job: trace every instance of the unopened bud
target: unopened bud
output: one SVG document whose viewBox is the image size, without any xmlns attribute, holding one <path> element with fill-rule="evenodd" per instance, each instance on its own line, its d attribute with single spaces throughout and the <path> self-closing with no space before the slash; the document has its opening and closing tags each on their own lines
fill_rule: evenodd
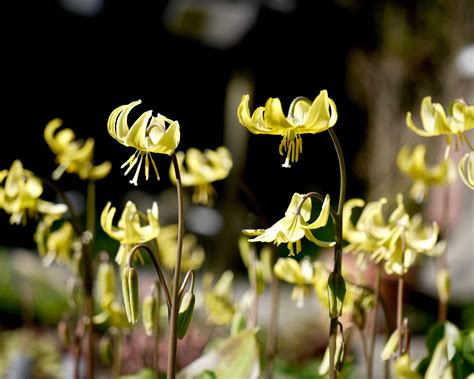
<svg viewBox="0 0 474 379">
<path fill-rule="evenodd" d="M 112 362 L 113 358 L 113 346 L 111 337 L 107 335 L 105 335 L 100 338 L 99 345 L 99 356 L 101 363 L 105 365 L 106 366 L 110 366 Z"/>
<path fill-rule="evenodd" d="M 332 272 L 329 276 L 328 281 L 328 292 L 329 310 L 329 314 L 330 318 L 336 318 L 342 314 L 342 308 L 346 290 L 345 282 L 342 274 L 336 272 Z"/>
<path fill-rule="evenodd" d="M 142 313 L 142 318 L 145 331 L 148 336 L 151 336 L 153 333 L 157 315 L 157 311 L 158 305 L 156 297 L 151 294 L 146 296 L 143 302 Z"/>
<path fill-rule="evenodd" d="M 184 295 L 181 301 L 178 316 L 177 329 L 177 333 L 178 339 L 182 339 L 185 335 L 187 331 L 190 324 L 191 319 L 192 319 L 195 301 L 195 296 L 193 292 L 188 292 L 184 294 Z"/>
<path fill-rule="evenodd" d="M 449 299 L 451 290 L 451 280 L 450 275 L 448 270 L 444 268 L 445 269 L 442 269 L 437 273 L 436 280 L 437 289 L 439 298 L 443 303 L 447 303 Z"/>
<path fill-rule="evenodd" d="M 137 273 L 135 268 L 131 267 L 124 267 L 122 274 L 122 289 L 125 309 L 128 321 L 134 325 L 138 321 L 139 308 L 138 279 Z"/>
<path fill-rule="evenodd" d="M 109 262 L 100 262 L 97 273 L 97 296 L 100 302 L 104 298 L 109 294 L 115 295 L 115 277 L 114 266 Z"/>
</svg>

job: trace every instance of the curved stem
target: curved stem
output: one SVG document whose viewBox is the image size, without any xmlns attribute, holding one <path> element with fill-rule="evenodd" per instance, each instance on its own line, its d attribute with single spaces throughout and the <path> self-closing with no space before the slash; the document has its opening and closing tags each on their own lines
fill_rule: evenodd
<svg viewBox="0 0 474 379">
<path fill-rule="evenodd" d="M 181 177 L 178 162 L 175 153 L 171 156 L 174 169 L 176 181 L 178 204 L 178 231 L 176 259 L 173 282 L 173 290 L 171 308 L 171 314 L 169 338 L 169 349 L 167 375 L 167 379 L 174 379 L 176 371 L 177 336 L 177 324 L 179 305 L 178 297 L 179 293 L 179 285 L 181 262 L 182 248 L 184 229 L 184 205 L 182 188 Z"/>
<path fill-rule="evenodd" d="M 341 274 L 342 262 L 342 226 L 343 206 L 345 201 L 346 181 L 346 171 L 343 153 L 336 134 L 333 128 L 329 128 L 328 131 L 330 135 L 336 151 L 338 159 L 340 175 L 340 188 L 337 215 L 334 225 L 335 239 L 336 243 L 334 249 L 334 261 L 333 274 Z M 330 322 L 329 339 L 329 348 L 330 354 L 329 361 L 329 373 L 330 379 L 335 379 L 337 376 L 336 370 L 334 364 L 336 349 L 337 328 L 338 322 L 338 316 L 331 318 Z"/>
<path fill-rule="evenodd" d="M 127 260 L 126 261 L 128 266 L 132 268 L 132 259 L 135 252 L 139 249 L 144 249 L 148 254 L 154 266 L 156 271 L 162 288 L 165 295 L 166 300 L 168 309 L 168 312 L 170 312 L 171 306 L 171 300 L 170 295 L 167 284 L 158 262 L 155 257 L 152 250 L 148 245 L 144 244 L 136 244 L 130 251 L 127 256 Z"/>
<path fill-rule="evenodd" d="M 298 204 L 296 209 L 296 213 L 299 213 L 304 202 L 308 197 L 312 197 L 316 198 L 322 202 L 323 204 L 325 200 L 325 199 L 323 195 L 317 192 L 309 192 L 304 195 Z M 337 213 L 332 206 L 329 206 L 329 211 L 334 223 L 337 221 L 337 217 L 338 217 Z"/>
</svg>

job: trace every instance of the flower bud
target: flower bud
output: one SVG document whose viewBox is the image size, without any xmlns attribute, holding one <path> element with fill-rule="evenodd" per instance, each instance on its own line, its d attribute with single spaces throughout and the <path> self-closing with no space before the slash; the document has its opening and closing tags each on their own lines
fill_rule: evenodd
<svg viewBox="0 0 474 379">
<path fill-rule="evenodd" d="M 342 311 L 343 301 L 345 296 L 346 290 L 345 282 L 343 276 L 339 273 L 333 272 L 329 275 L 328 282 L 328 292 L 329 310 L 329 314 L 330 318 L 335 318 L 342 315 Z"/>
<path fill-rule="evenodd" d="M 122 273 L 122 289 L 125 309 L 128 321 L 134 325 L 138 320 L 139 308 L 138 279 L 137 273 L 135 268 L 131 267 L 125 267 Z"/>
<path fill-rule="evenodd" d="M 142 319 L 145 330 L 147 335 L 150 336 L 153 334 L 155 324 L 157 315 L 158 307 L 157 298 L 152 294 L 148 294 L 145 298 L 143 302 L 142 313 Z"/>
<path fill-rule="evenodd" d="M 100 262 L 97 273 L 97 297 L 102 303 L 102 299 L 107 296 L 106 295 L 110 294 L 115 295 L 115 279 L 114 266 L 109 262 Z"/>
<path fill-rule="evenodd" d="M 178 339 L 182 339 L 185 335 L 187 331 L 190 324 L 191 319 L 192 319 L 195 301 L 195 296 L 193 292 L 188 292 L 184 294 L 184 295 L 181 301 L 178 316 L 177 329 L 177 333 Z"/>
<path fill-rule="evenodd" d="M 99 345 L 99 356 L 101 363 L 105 365 L 106 366 L 110 366 L 113 360 L 113 345 L 111 337 L 107 335 L 105 335 L 100 338 Z"/>
<path fill-rule="evenodd" d="M 451 286 L 451 279 L 449 273 L 447 269 L 442 269 L 437 273 L 436 278 L 436 282 L 438 293 L 439 298 L 443 303 L 447 303 L 449 299 Z"/>
</svg>

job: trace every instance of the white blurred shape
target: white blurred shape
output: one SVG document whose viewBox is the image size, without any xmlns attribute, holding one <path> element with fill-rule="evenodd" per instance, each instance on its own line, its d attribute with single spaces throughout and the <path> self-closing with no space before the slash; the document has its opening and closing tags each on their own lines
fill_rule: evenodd
<svg viewBox="0 0 474 379">
<path fill-rule="evenodd" d="M 60 0 L 60 4 L 63 8 L 65 10 L 69 12 L 80 16 L 89 17 L 95 17 L 101 12 L 104 7 L 104 0 Z"/>
<path fill-rule="evenodd" d="M 218 234 L 222 229 L 224 224 L 222 215 L 215 209 L 203 206 L 193 206 L 189 208 L 186 214 L 186 229 L 193 233 L 202 235 L 207 236 L 214 236 Z"/>
<path fill-rule="evenodd" d="M 221 49 L 226 49 L 234 46 L 240 41 L 256 22 L 260 5 L 258 1 L 219 1 L 203 1 L 181 0 L 174 0 L 169 2 L 163 16 L 163 22 L 170 32 L 186 37 L 195 39 L 209 46 Z"/>
<path fill-rule="evenodd" d="M 474 44 L 470 44 L 462 48 L 456 57 L 455 62 L 456 68 L 459 72 L 460 76 L 468 78 L 474 78 Z"/>
</svg>

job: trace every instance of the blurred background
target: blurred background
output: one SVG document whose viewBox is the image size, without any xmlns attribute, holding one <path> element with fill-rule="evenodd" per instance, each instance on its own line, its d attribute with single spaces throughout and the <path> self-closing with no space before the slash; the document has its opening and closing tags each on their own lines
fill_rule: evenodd
<svg viewBox="0 0 474 379">
<path fill-rule="evenodd" d="M 242 269 L 236 241 L 242 228 L 262 226 L 262 216 L 271 224 L 285 211 L 294 192 L 317 191 L 330 194 L 336 204 L 339 188 L 339 174 L 335 152 L 328 134 L 305 135 L 303 154 L 290 170 L 280 167 L 284 159 L 278 154 L 279 136 L 253 136 L 237 122 L 236 110 L 243 94 L 250 94 L 252 109 L 265 103 L 268 97 L 280 97 L 285 112 L 294 97 L 303 96 L 313 99 L 325 88 L 337 105 L 339 117 L 335 129 L 344 151 L 348 172 L 347 198 L 358 197 L 373 200 L 383 196 L 393 200 L 397 192 L 408 190 L 411 184 L 396 168 L 395 157 L 403 144 L 427 143 L 431 148 L 429 160 L 438 161 L 444 141 L 422 139 L 405 127 L 405 113 L 410 110 L 418 120 L 422 97 L 429 95 L 446 107 L 457 97 L 474 104 L 474 13 L 470 0 L 447 1 L 267 0 L 178 0 L 166 1 L 49 0 L 38 2 L 16 2 L 12 11 L 4 14 L 13 25 L 3 37 L 4 134 L 0 151 L 0 169 L 8 169 L 15 159 L 21 159 L 26 168 L 46 178 L 56 167 L 53 155 L 43 139 L 44 126 L 56 116 L 80 138 L 92 137 L 96 140 L 95 163 L 110 160 L 114 166 L 110 175 L 97 183 L 97 207 L 99 215 L 108 200 L 120 209 L 129 198 L 145 208 L 154 200 L 159 201 L 161 224 L 176 222 L 175 194 L 168 177 L 169 159 L 160 155 L 155 160 L 162 177 L 159 183 L 152 175 L 147 183 L 141 174 L 138 187 L 131 185 L 119 167 L 133 152 L 109 137 L 106 126 L 109 113 L 118 106 L 140 99 L 142 103 L 135 112 L 135 117 L 148 109 L 179 121 L 181 128 L 180 151 L 191 147 L 214 149 L 224 144 L 231 150 L 235 165 L 229 178 L 215 184 L 218 196 L 212 209 L 186 204 L 186 229 L 199 237 L 207 252 L 206 266 L 208 270 Z M 457 244 L 450 259 L 452 269 L 464 278 L 454 290 L 453 305 L 472 302 L 473 279 L 466 267 L 472 268 L 473 197 L 458 179 L 448 196 L 453 197 L 450 217 L 437 220 L 445 231 L 449 227 Z M 24 227 L 10 226 L 7 214 L 0 214 L 0 245 L 10 249 L 20 248 L 34 250 L 34 221 Z M 59 183 L 81 208 L 86 187 L 76 176 L 64 174 Z M 413 290 L 431 306 L 436 307 L 433 279 L 429 273 L 419 273 L 431 279 L 417 281 Z M 424 211 L 432 220 L 441 217 L 439 210 L 444 195 L 434 192 Z M 111 250 L 118 248 L 98 231 L 99 247 Z"/>
</svg>

